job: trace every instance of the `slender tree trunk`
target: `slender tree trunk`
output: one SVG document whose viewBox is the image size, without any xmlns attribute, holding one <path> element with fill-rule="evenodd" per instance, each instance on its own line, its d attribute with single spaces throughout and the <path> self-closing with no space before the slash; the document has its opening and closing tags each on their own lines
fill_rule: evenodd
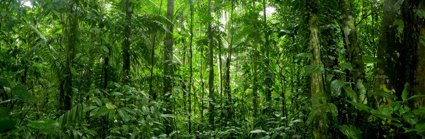
<svg viewBox="0 0 425 139">
<path fill-rule="evenodd" d="M 270 49 L 269 42 L 269 31 L 267 23 L 267 9 L 266 11 L 267 5 L 266 0 L 263 0 L 263 19 L 264 31 L 265 43 L 264 45 L 265 49 L 265 53 L 266 57 L 265 62 L 267 68 L 265 80 L 267 88 L 266 89 L 266 112 L 269 113 L 271 112 L 271 105 L 272 103 L 271 94 L 273 90 L 274 80 L 273 81 L 274 76 L 272 71 L 271 69 L 269 53 Z"/>
<path fill-rule="evenodd" d="M 189 73 L 190 71 L 189 79 L 188 96 L 188 104 L 189 102 L 188 111 L 188 130 L 190 135 L 192 132 L 191 114 L 192 109 L 191 104 L 191 96 L 193 81 L 193 65 L 192 61 L 193 55 L 193 48 L 192 50 L 193 44 L 193 35 L 194 37 L 193 31 L 194 9 L 193 4 L 193 0 L 189 0 L 190 10 L 190 32 L 189 49 Z"/>
<path fill-rule="evenodd" d="M 125 5 L 124 9 L 125 13 L 124 34 L 124 39 L 122 51 L 123 61 L 123 74 L 124 78 L 123 80 L 124 82 L 128 82 L 130 78 L 129 72 L 130 74 L 130 55 L 131 37 L 131 26 L 132 14 L 133 10 L 131 0 L 124 0 Z"/>
<path fill-rule="evenodd" d="M 313 3 L 310 8 L 314 8 L 310 11 L 309 23 L 310 37 L 310 43 L 309 41 L 310 48 L 313 52 L 313 57 L 311 63 L 313 65 L 317 65 L 322 67 L 321 57 L 320 50 L 320 46 L 318 28 L 318 18 L 317 11 L 315 3 Z M 310 87 L 312 104 L 313 108 L 321 105 L 326 104 L 326 97 L 324 93 L 323 80 L 322 73 L 313 73 L 311 74 L 311 78 Z M 327 138 L 328 131 L 327 127 L 328 127 L 326 120 L 322 119 L 319 120 L 314 122 L 313 125 L 313 132 L 314 138 L 318 139 L 322 139 Z"/>
<path fill-rule="evenodd" d="M 167 32 L 164 41 L 164 47 L 165 45 L 164 52 L 164 82 L 164 90 L 163 99 L 166 103 L 165 110 L 165 114 L 173 114 L 172 105 L 172 100 L 171 98 L 173 91 L 172 92 L 173 86 L 173 78 L 174 74 L 173 67 L 173 35 L 172 37 L 173 29 L 173 24 L 169 24 L 168 28 L 171 32 Z M 168 0 L 167 9 L 167 18 L 172 21 L 173 21 L 174 6 L 174 0 Z M 165 126 L 165 131 L 167 135 L 171 135 L 170 134 L 173 130 L 174 125 L 171 118 L 167 119 L 166 119 L 164 124 Z"/>
<path fill-rule="evenodd" d="M 408 32 L 404 35 L 412 35 L 413 39 L 418 39 L 416 40 L 415 40 L 417 47 L 416 53 L 417 59 L 416 68 L 414 78 L 414 89 L 415 95 L 424 95 L 425 93 L 425 21 L 419 17 L 418 17 L 416 13 L 413 13 L 414 9 L 425 10 L 425 3 L 424 1 L 416 2 L 418 3 L 413 3 L 413 1 L 409 1 L 409 3 L 411 2 L 412 7 L 408 8 L 411 10 L 410 13 L 412 17 L 414 22 L 413 23 L 409 23 L 407 24 L 417 28 L 417 30 L 411 30 L 417 32 L 415 33 L 408 33 Z M 425 98 L 421 97 L 423 98 L 420 98 L 416 99 L 414 106 L 417 110 L 425 106 Z M 425 118 L 425 116 L 421 116 L 420 118 Z"/>
<path fill-rule="evenodd" d="M 256 61 L 258 57 L 258 52 L 255 51 L 254 54 L 254 58 L 252 62 L 253 62 L 253 73 L 252 71 L 253 75 L 252 74 L 253 78 L 253 85 L 252 83 L 253 87 L 253 92 L 252 90 L 253 98 L 253 112 L 254 124 L 255 122 L 257 117 L 258 111 L 258 87 L 257 80 L 258 82 L 257 71 L 257 61 Z"/>
<path fill-rule="evenodd" d="M 209 92 L 209 122 L 211 129 L 211 130 L 215 130 L 215 122 L 214 118 L 215 114 L 215 106 L 214 87 L 214 74 L 213 51 L 214 50 L 213 41 L 212 22 L 213 21 L 209 21 L 208 27 L 208 31 L 209 49 L 209 54 L 208 58 L 209 64 L 209 84 L 208 88 Z M 212 9 L 211 0 L 208 0 L 208 11 L 210 16 L 212 16 Z"/>
<path fill-rule="evenodd" d="M 153 100 L 156 100 L 157 98 L 157 93 L 153 91 L 153 85 L 154 75 L 155 59 L 154 61 L 155 57 L 156 41 L 156 33 L 153 37 L 152 43 L 151 58 L 150 76 L 149 85 L 149 93 Z"/>
<path fill-rule="evenodd" d="M 157 98 L 157 93 L 153 91 L 154 72 L 155 64 L 156 64 L 155 61 L 155 54 L 157 39 L 157 35 L 159 34 L 155 33 L 153 36 L 152 44 L 151 57 L 151 64 L 152 64 L 150 68 L 150 74 L 149 89 L 149 93 L 153 100 L 156 100 Z M 162 4 L 163 0 L 161 0 L 160 3 L 160 7 L 157 14 L 160 15 L 161 15 L 162 8 Z"/>
<path fill-rule="evenodd" d="M 381 35 L 378 47 L 377 54 L 378 60 L 377 64 L 374 88 L 375 91 L 381 91 L 385 86 L 390 85 L 386 88 L 392 88 L 390 79 L 392 79 L 394 75 L 390 75 L 391 71 L 395 70 L 396 63 L 397 57 L 394 52 L 395 52 L 395 45 L 402 45 L 398 40 L 395 35 L 397 31 L 393 24 L 397 17 L 397 13 L 394 9 L 394 6 L 397 0 L 385 0 L 383 7 L 383 15 L 381 27 Z M 379 107 L 380 100 L 379 96 L 371 99 L 374 107 Z"/>
<path fill-rule="evenodd" d="M 107 87 L 109 79 L 109 57 L 111 57 L 111 49 L 109 44 L 106 44 L 104 43 L 102 38 L 100 40 L 100 47 L 105 46 L 107 49 L 107 53 L 104 57 L 103 70 L 103 83 L 102 88 L 105 90 Z M 103 20 L 98 24 L 100 24 L 99 27 L 102 31 L 104 29 L 105 25 L 104 21 Z M 105 37 L 103 32 L 100 32 L 99 36 L 102 37 Z M 103 7 L 101 10 L 101 14 L 105 13 L 104 12 Z M 102 18 L 103 19 L 104 19 L 103 15 Z M 103 6 L 103 1 L 102 4 Z"/>
<path fill-rule="evenodd" d="M 70 9 L 70 13 L 67 16 L 65 25 L 68 26 L 64 32 L 65 33 L 64 35 L 66 39 L 67 44 L 65 49 L 66 53 L 66 59 L 64 69 L 64 75 L 63 73 L 64 78 L 60 84 L 61 85 L 63 85 L 60 90 L 62 106 L 61 109 L 64 110 L 70 110 L 72 106 L 72 98 L 73 94 L 72 89 L 72 74 L 71 70 L 76 48 L 78 43 L 78 27 L 77 8 L 78 0 L 74 0 Z"/>
<path fill-rule="evenodd" d="M 230 68 L 232 57 L 233 38 L 233 17 L 234 7 L 234 3 L 232 0 L 231 4 L 230 23 L 229 31 L 230 41 L 228 48 L 228 53 L 226 61 L 226 67 L 225 80 L 224 91 L 227 96 L 227 121 L 231 121 L 231 120 L 233 116 L 233 106 L 231 90 L 230 81 Z"/>
<path fill-rule="evenodd" d="M 425 93 L 425 24 L 422 20 L 422 24 L 420 20 L 418 25 L 420 25 L 420 36 L 419 34 L 421 40 L 419 40 L 418 45 L 417 55 L 418 57 L 417 65 L 415 75 L 415 91 L 415 95 L 424 95 Z M 425 106 L 425 98 L 421 98 L 415 101 L 415 108 L 420 108 Z M 418 7 L 419 7 L 419 9 L 425 10 L 424 2 L 421 2 Z M 425 117 L 420 117 L 423 118 Z"/>
<path fill-rule="evenodd" d="M 365 77 L 364 66 L 362 57 L 362 53 L 361 49 L 357 40 L 357 29 L 355 25 L 355 17 L 354 17 L 350 0 L 343 0 L 339 3 L 341 4 L 342 13 L 344 14 L 342 22 L 343 26 L 343 37 L 344 43 L 347 53 L 346 57 L 351 64 L 353 68 L 352 71 L 348 72 L 349 74 L 349 81 L 356 83 L 360 80 L 361 80 L 365 81 Z"/>
</svg>

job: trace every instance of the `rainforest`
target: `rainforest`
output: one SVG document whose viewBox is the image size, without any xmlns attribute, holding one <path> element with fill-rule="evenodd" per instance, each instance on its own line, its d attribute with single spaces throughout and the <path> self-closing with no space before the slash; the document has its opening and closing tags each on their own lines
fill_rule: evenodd
<svg viewBox="0 0 425 139">
<path fill-rule="evenodd" d="M 0 139 L 25 138 L 50 138 L 65 139 L 72 138 L 191 139 L 218 138 L 229 139 L 361 139 L 375 138 L 390 139 L 403 138 L 408 139 L 425 138 L 425 0 L 0 0 Z"/>
</svg>

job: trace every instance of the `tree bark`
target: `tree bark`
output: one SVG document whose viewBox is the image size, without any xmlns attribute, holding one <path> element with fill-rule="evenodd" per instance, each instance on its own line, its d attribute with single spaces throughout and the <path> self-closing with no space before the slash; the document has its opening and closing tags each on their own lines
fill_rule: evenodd
<svg viewBox="0 0 425 139">
<path fill-rule="evenodd" d="M 230 42 L 228 48 L 228 53 L 226 61 L 226 67 L 225 80 L 224 91 L 227 96 L 227 121 L 231 121 L 231 120 L 233 116 L 233 106 L 231 90 L 230 81 L 230 68 L 232 57 L 233 38 L 233 20 L 234 4 L 232 0 L 231 4 L 230 21 L 229 35 L 230 37 Z"/>
<path fill-rule="evenodd" d="M 209 49 L 209 54 L 208 58 L 209 64 L 209 87 L 208 85 L 209 95 L 209 122 L 211 129 L 211 130 L 215 130 L 215 122 L 214 118 L 215 114 L 215 106 L 214 87 L 214 70 L 213 55 L 214 57 L 213 50 L 214 46 L 213 45 L 213 38 L 212 25 L 212 21 L 209 21 L 208 26 L 208 31 Z M 212 16 L 212 9 L 211 0 L 208 0 L 208 8 L 209 16 Z"/>
<path fill-rule="evenodd" d="M 258 87 L 257 80 L 258 82 L 257 71 L 257 61 L 256 61 L 258 57 L 258 53 L 256 50 L 254 53 L 254 59 L 252 60 L 253 64 L 253 70 L 252 74 L 253 78 L 252 89 L 253 87 L 252 94 L 253 99 L 252 97 L 253 101 L 252 99 L 253 107 L 253 113 L 254 123 L 255 123 L 258 113 Z"/>
<path fill-rule="evenodd" d="M 71 70 L 75 53 L 75 48 L 77 47 L 78 37 L 78 27 L 77 8 L 78 0 L 74 0 L 69 10 L 70 10 L 69 14 L 67 15 L 66 20 L 65 26 L 69 26 L 65 28 L 64 35 L 66 39 L 67 44 L 65 49 L 66 55 L 66 59 L 64 68 L 64 72 L 62 82 L 59 84 L 61 85 L 60 92 L 60 102 L 62 102 L 61 110 L 70 110 L 72 107 L 72 99 L 73 93 L 72 88 L 72 74 Z"/>
<path fill-rule="evenodd" d="M 267 69 L 266 70 L 266 74 L 265 78 L 266 88 L 265 93 L 266 91 L 266 107 L 265 109 L 266 113 L 271 113 L 271 105 L 272 103 L 271 94 L 273 90 L 274 81 L 274 77 L 270 63 L 269 50 L 270 52 L 269 39 L 269 31 L 267 23 L 267 14 L 266 16 L 267 10 L 267 6 L 266 0 L 263 0 L 263 17 L 264 33 L 265 41 L 264 45 L 265 49 L 265 57 L 266 55 L 265 64 L 267 65 L 265 65 Z"/>
<path fill-rule="evenodd" d="M 309 41 L 310 48 L 313 52 L 313 57 L 311 63 L 313 65 L 317 65 L 321 67 L 322 67 L 321 57 L 320 50 L 320 45 L 318 29 L 318 20 L 317 9 L 314 7 L 318 5 L 316 5 L 312 4 L 310 8 L 314 8 L 314 9 L 310 11 L 309 23 L 310 37 L 310 43 Z M 312 106 L 313 108 L 327 103 L 327 99 L 324 93 L 323 80 L 322 73 L 312 73 L 311 76 L 310 88 L 311 94 Z M 326 120 L 321 119 L 319 120 L 314 122 L 313 125 L 313 132 L 314 138 L 318 139 L 322 139 L 327 138 L 328 131 L 327 127 L 328 127 Z"/>
<path fill-rule="evenodd" d="M 173 24 L 169 24 L 168 28 L 170 32 L 167 32 L 165 36 L 164 43 L 165 48 L 164 49 L 164 89 L 163 100 L 164 100 L 166 104 L 165 109 L 165 114 L 173 114 L 172 105 L 172 101 L 171 97 L 173 93 L 172 88 L 173 90 L 173 78 L 174 74 L 173 67 L 173 33 Z M 173 21 L 174 5 L 174 0 L 168 0 L 167 9 L 167 18 L 171 21 Z M 167 118 L 169 119 L 166 119 L 164 124 L 165 126 L 165 131 L 168 136 L 172 133 L 173 129 L 174 126 L 171 118 Z"/>
<path fill-rule="evenodd" d="M 193 4 L 193 0 L 189 0 L 190 10 L 190 28 L 189 53 L 189 73 L 190 71 L 189 79 L 188 96 L 188 104 L 189 102 L 188 109 L 188 130 L 190 135 L 192 132 L 191 114 L 192 108 L 191 103 L 191 96 L 193 81 L 193 65 L 192 61 L 193 57 L 193 48 L 192 50 L 193 44 L 193 35 L 194 37 L 193 31 L 194 9 Z"/>
<path fill-rule="evenodd" d="M 343 15 L 342 23 L 343 27 L 343 35 L 344 45 L 347 52 L 346 57 L 347 59 L 351 64 L 353 68 L 351 72 L 350 70 L 348 75 L 349 81 L 355 84 L 360 80 L 366 81 L 365 80 L 365 76 L 364 67 L 361 49 L 357 40 L 357 29 L 355 25 L 355 18 L 352 9 L 351 2 L 348 0 L 343 0 L 339 3 L 341 3 L 341 7 Z"/>
<path fill-rule="evenodd" d="M 421 19 L 417 19 L 417 24 L 416 24 L 418 27 L 419 35 L 417 36 L 419 40 L 417 42 L 417 62 L 415 74 L 414 89 L 415 95 L 425 95 L 425 23 L 424 19 L 420 20 Z M 423 98 L 418 98 L 415 102 L 415 108 L 418 109 L 425 106 L 425 98 L 421 97 Z M 423 1 L 422 1 L 417 4 L 417 9 L 425 10 L 425 2 Z M 425 119 L 425 116 L 420 117 Z M 416 16 L 416 18 L 420 18 L 418 17 Z"/>
<path fill-rule="evenodd" d="M 128 82 L 130 78 L 130 74 L 129 76 L 130 70 L 130 55 L 131 37 L 131 24 L 133 8 L 132 5 L 131 0 L 124 0 L 125 5 L 124 9 L 125 13 L 124 34 L 124 39 L 122 51 L 123 61 L 123 74 L 124 78 L 123 80 L 124 82 Z"/>
</svg>

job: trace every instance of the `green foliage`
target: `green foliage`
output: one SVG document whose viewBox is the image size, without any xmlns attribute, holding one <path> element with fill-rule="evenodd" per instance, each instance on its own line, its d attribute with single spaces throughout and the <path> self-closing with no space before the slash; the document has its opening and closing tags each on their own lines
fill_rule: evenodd
<svg viewBox="0 0 425 139">
<path fill-rule="evenodd" d="M 169 19 L 164 16 L 170 0 L 0 0 L 0 138 L 237 138 L 262 138 L 267 139 L 314 138 L 315 124 L 327 129 L 327 138 L 400 138 L 405 135 L 425 136 L 425 108 L 416 106 L 424 99 L 414 78 L 423 76 L 415 72 L 415 60 L 404 66 L 400 61 L 406 58 L 418 59 L 416 49 L 403 46 L 408 43 L 409 34 L 419 34 L 407 28 L 408 18 L 414 18 L 403 14 L 412 9 L 419 23 L 425 18 L 425 12 L 412 2 L 404 0 L 375 0 L 347 1 L 351 7 L 342 10 L 341 3 L 346 1 L 309 0 L 269 0 L 259 1 L 211 0 L 211 15 L 207 12 L 209 5 L 207 0 L 174 0 L 175 16 Z M 312 55 L 309 47 L 311 31 L 309 21 L 312 11 L 318 18 L 318 35 L 321 54 L 313 56 L 320 61 L 321 65 L 311 65 Z M 173 36 L 171 62 L 174 75 L 162 72 L 169 61 L 165 61 L 164 37 L 167 32 Z M 323 74 L 323 96 L 311 96 L 311 75 Z M 346 17 L 353 17 L 354 22 L 348 24 L 357 34 L 347 40 L 344 33 Z M 212 26 L 214 53 L 211 60 L 208 56 L 208 24 Z M 123 81 L 123 59 L 130 56 L 130 79 Z M 208 120 L 211 110 L 207 108 L 211 98 L 215 98 L 214 131 Z M 166 79 L 172 79 L 172 92 L 163 93 Z M 209 92 L 208 76 L 214 76 L 214 92 Z M 123 56 L 123 42 L 130 42 L 129 55 Z M 397 81 L 412 78 L 403 91 Z M 209 75 L 207 61 L 213 61 L 213 75 Z M 425 37 L 420 35 L 417 43 L 425 45 Z M 405 68 L 407 72 L 391 69 L 398 66 Z M 65 102 L 71 102 L 71 108 L 63 108 Z M 398 39 L 397 45 L 389 44 L 393 39 Z M 131 19 L 127 20 L 126 11 L 131 12 Z M 406 76 L 393 80 L 392 75 Z M 79 25 L 74 29 L 70 19 Z M 373 89 L 379 83 L 390 83 Z M 265 9 L 267 17 L 262 17 Z M 354 50 L 351 44 L 358 45 Z M 172 126 L 173 131 L 167 131 Z"/>
<path fill-rule="evenodd" d="M 378 118 L 383 125 L 388 124 L 394 127 L 391 128 L 402 128 L 404 133 L 409 134 L 407 133 L 412 133 L 424 137 L 425 133 L 424 127 L 423 129 L 424 124 L 421 119 L 424 113 L 424 108 L 414 109 L 409 107 L 410 100 L 418 98 L 423 96 L 408 96 L 409 85 L 405 83 L 405 88 L 402 94 L 402 100 L 394 101 L 390 101 L 388 105 L 382 105 L 375 109 L 361 103 L 351 101 L 347 101 L 358 109 L 366 112 L 372 116 Z M 379 93 L 374 93 L 374 95 L 381 97 L 388 100 L 396 100 L 397 97 L 386 91 L 382 91 Z M 353 137 L 353 133 L 358 133 L 356 128 L 352 127 L 345 127 L 343 132 L 347 137 Z"/>
<path fill-rule="evenodd" d="M 308 65 L 304 67 L 304 72 L 307 76 L 308 75 L 315 73 L 320 73 L 324 71 L 322 70 L 324 70 L 322 66 L 318 65 Z"/>
<path fill-rule="evenodd" d="M 349 138 L 352 139 L 360 139 L 361 137 L 361 132 L 358 128 L 354 127 L 351 125 L 341 125 L 340 127 L 339 125 L 339 130 L 345 135 Z"/>
</svg>

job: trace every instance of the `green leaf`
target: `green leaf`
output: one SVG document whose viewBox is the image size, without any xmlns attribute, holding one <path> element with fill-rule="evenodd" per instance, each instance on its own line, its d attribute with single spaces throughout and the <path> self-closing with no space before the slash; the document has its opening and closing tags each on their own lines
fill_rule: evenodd
<svg viewBox="0 0 425 139">
<path fill-rule="evenodd" d="M 418 122 L 415 126 L 415 128 L 416 130 L 424 132 L 425 128 L 425 120 L 422 120 Z"/>
<path fill-rule="evenodd" d="M 370 56 L 365 55 L 361 58 L 363 58 L 364 63 L 377 63 L 378 62 L 377 58 Z"/>
<path fill-rule="evenodd" d="M 382 97 L 393 99 L 398 98 L 396 96 L 388 92 L 382 90 L 380 91 L 379 91 L 371 93 L 369 94 L 372 95 Z"/>
<path fill-rule="evenodd" d="M 407 100 L 409 101 L 409 100 L 418 98 L 425 97 L 425 95 L 415 95 L 413 96 L 408 98 Z"/>
<path fill-rule="evenodd" d="M 119 108 L 118 113 L 124 122 L 128 122 L 130 119 L 129 115 L 124 111 L 124 110 L 120 109 Z"/>
<path fill-rule="evenodd" d="M 396 11 L 399 11 L 401 7 L 404 2 L 404 0 L 398 0 L 394 5 L 394 9 L 392 10 Z"/>
<path fill-rule="evenodd" d="M 101 46 L 103 52 L 107 54 L 108 52 L 109 54 L 109 49 L 105 46 Z"/>
<path fill-rule="evenodd" d="M 250 131 L 251 134 L 257 134 L 262 133 L 266 133 L 266 131 L 259 129 L 254 130 Z"/>
<path fill-rule="evenodd" d="M 364 104 L 351 101 L 346 101 L 348 102 L 357 108 L 357 109 L 366 111 L 367 112 L 371 112 L 372 109 L 373 111 L 373 109 L 369 107 Z"/>
<path fill-rule="evenodd" d="M 113 92 L 112 95 L 117 96 L 123 96 L 123 94 L 119 92 Z"/>
<path fill-rule="evenodd" d="M 421 44 L 425 46 L 425 36 L 420 36 L 420 40 L 419 40 Z"/>
<path fill-rule="evenodd" d="M 338 110 L 335 104 L 331 103 L 328 103 L 328 111 L 331 112 L 332 116 L 336 118 L 338 115 Z"/>
<path fill-rule="evenodd" d="M 420 116 L 425 115 L 425 107 L 421 107 L 423 108 L 416 109 L 412 111 L 414 115 Z"/>
<path fill-rule="evenodd" d="M 425 10 L 421 9 L 416 9 L 415 11 L 417 16 L 418 16 L 423 19 L 425 19 Z"/>
<path fill-rule="evenodd" d="M 410 84 L 406 83 L 402 92 L 402 96 L 401 96 L 403 101 L 407 101 L 408 97 L 408 91 L 409 85 Z"/>
<path fill-rule="evenodd" d="M 405 121 L 411 125 L 415 125 L 417 122 L 417 120 L 416 120 L 414 115 L 410 114 L 404 114 L 402 117 L 404 121 Z"/>
<path fill-rule="evenodd" d="M 323 72 L 323 67 L 319 65 L 307 65 L 304 69 L 306 75 L 309 75 L 315 73 L 319 73 Z"/>
<path fill-rule="evenodd" d="M 175 115 L 171 114 L 161 114 L 161 117 L 166 118 L 175 118 Z"/>
<path fill-rule="evenodd" d="M 366 94 L 366 88 L 363 83 L 362 80 L 358 80 L 356 84 L 356 86 L 358 90 L 360 95 L 362 94 Z"/>
<path fill-rule="evenodd" d="M 360 139 L 361 137 L 361 131 L 357 128 L 351 125 L 341 125 L 343 126 L 339 126 L 339 130 L 345 135 L 349 138 L 352 139 Z"/>
<path fill-rule="evenodd" d="M 348 86 L 344 86 L 343 88 L 346 94 L 346 96 L 347 96 L 352 100 L 356 102 L 357 102 L 357 93 L 355 91 L 351 89 L 352 88 Z"/>
<path fill-rule="evenodd" d="M 107 103 L 105 104 L 107 105 L 105 105 L 107 109 L 112 110 L 116 108 L 116 106 L 109 102 Z"/>
<path fill-rule="evenodd" d="M 405 25 L 403 20 L 399 19 L 398 19 L 394 21 L 394 26 L 397 26 L 397 29 L 399 33 L 402 33 L 404 29 L 404 27 Z"/>
<path fill-rule="evenodd" d="M 338 80 L 333 80 L 331 83 L 332 95 L 335 96 L 339 96 L 341 94 L 341 90 L 342 88 L 346 83 L 342 81 Z"/>
<path fill-rule="evenodd" d="M 349 71 L 353 70 L 353 68 L 351 64 L 349 63 L 341 63 L 340 65 L 341 69 L 345 70 L 349 70 Z"/>
<path fill-rule="evenodd" d="M 311 59 L 312 55 L 311 53 L 300 53 L 296 55 L 296 57 L 309 59 L 310 57 Z"/>
</svg>

